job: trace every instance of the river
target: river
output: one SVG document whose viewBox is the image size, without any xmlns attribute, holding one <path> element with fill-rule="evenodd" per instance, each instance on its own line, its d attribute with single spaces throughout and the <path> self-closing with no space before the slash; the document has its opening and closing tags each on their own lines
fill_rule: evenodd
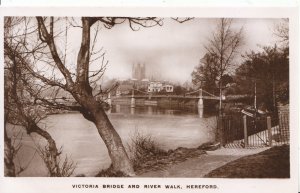
<svg viewBox="0 0 300 193">
<path fill-rule="evenodd" d="M 113 106 L 108 115 L 110 120 L 122 139 L 125 148 L 130 144 L 132 136 L 138 133 L 142 135 L 148 135 L 158 142 L 159 146 L 165 150 L 172 149 L 179 147 L 197 147 L 203 143 L 214 140 L 214 130 L 216 126 L 216 117 L 211 115 L 206 115 L 199 117 L 197 110 L 183 110 L 161 109 L 157 107 L 141 107 L 133 109 L 127 106 Z M 42 127 L 46 128 L 56 141 L 58 147 L 62 146 L 63 156 L 67 155 L 69 159 L 71 159 L 77 164 L 74 175 L 84 174 L 86 176 L 94 176 L 99 170 L 107 168 L 110 164 L 110 161 L 107 150 L 94 125 L 94 124 L 84 119 L 82 115 L 78 113 L 68 113 L 64 114 L 49 115 L 41 124 Z M 35 145 L 43 142 L 36 136 L 29 136 L 23 133 L 22 140 L 22 147 L 18 155 L 20 161 L 15 162 L 24 166 L 30 163 L 25 171 L 21 173 L 21 176 L 47 176 L 47 171 L 40 157 L 35 151 Z M 16 127 L 14 133 L 17 133 L 18 128 Z"/>
</svg>

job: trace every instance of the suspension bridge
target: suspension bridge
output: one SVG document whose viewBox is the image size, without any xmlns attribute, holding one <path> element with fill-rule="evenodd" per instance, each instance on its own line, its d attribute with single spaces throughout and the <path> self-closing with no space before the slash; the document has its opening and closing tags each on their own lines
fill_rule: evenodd
<svg viewBox="0 0 300 193">
<path fill-rule="evenodd" d="M 112 101 L 114 101 L 122 99 L 131 99 L 130 104 L 130 105 L 133 109 L 136 105 L 136 99 L 145 99 L 145 105 L 149 104 L 150 105 L 157 105 L 157 101 L 154 100 L 156 100 L 165 98 L 170 100 L 173 99 L 194 99 L 198 100 L 198 108 L 203 108 L 203 100 L 225 100 L 225 98 L 223 95 L 222 97 L 214 95 L 200 88 L 200 89 L 182 94 L 178 95 L 179 94 L 167 93 L 162 94 L 158 93 L 153 93 L 142 91 L 143 90 L 133 89 L 131 90 L 131 94 L 123 95 L 116 95 L 112 96 L 109 92 L 106 102 L 110 105 L 112 104 Z"/>
<path fill-rule="evenodd" d="M 144 98 L 148 99 L 157 98 L 166 98 L 183 99 L 181 98 L 188 99 L 197 99 L 220 100 L 225 100 L 225 96 L 222 96 L 222 97 L 214 95 L 200 88 L 200 89 L 190 92 L 178 95 L 170 93 L 160 94 L 142 91 L 143 90 L 133 89 L 131 91 L 131 95 L 122 95 L 116 96 L 118 95 L 112 96 L 111 96 L 109 92 L 108 96 L 109 94 L 108 98 L 113 98 L 111 99 L 120 98 Z"/>
<path fill-rule="evenodd" d="M 220 97 L 210 93 L 200 88 L 200 89 L 182 94 L 166 93 L 163 94 L 157 93 L 146 92 L 142 90 L 135 89 L 131 89 L 131 94 L 119 95 L 114 95 L 112 96 L 110 92 L 107 94 L 105 98 L 101 99 L 105 101 L 110 105 L 112 105 L 112 100 L 123 99 L 131 99 L 131 102 L 134 103 L 134 100 L 137 99 L 153 100 L 162 98 L 171 99 L 198 99 L 198 105 L 203 104 L 203 99 L 210 100 L 225 100 L 225 96 Z M 55 101 L 64 104 L 76 103 L 76 101 L 72 98 L 63 97 L 61 98 L 55 98 Z M 131 104 L 131 106 L 136 106 L 133 104 Z"/>
<path fill-rule="evenodd" d="M 121 98 L 119 97 L 126 98 L 146 98 L 150 99 L 155 98 L 175 98 L 196 99 L 203 99 L 216 100 L 220 100 L 220 96 L 216 96 L 200 88 L 198 90 L 186 93 L 179 95 L 175 95 L 171 93 L 161 94 L 152 93 L 143 91 L 136 89 L 132 89 L 131 93 L 133 94 L 129 95 L 125 95 L 115 96 L 111 96 L 111 98 Z M 226 97 L 222 96 L 221 100 L 225 100 L 225 98 Z M 138 93 L 136 94 L 135 95 L 135 90 Z M 198 92 L 198 96 L 197 94 Z"/>
<path fill-rule="evenodd" d="M 142 90 L 135 89 L 131 89 L 129 93 L 121 95 L 122 94 L 116 95 L 118 94 L 112 96 L 110 92 L 103 96 L 98 100 L 106 101 L 107 105 L 112 106 L 113 104 L 120 105 L 130 105 L 132 112 L 136 106 L 156 106 L 167 101 L 168 104 L 172 104 L 172 100 L 176 104 L 186 105 L 186 103 L 193 101 L 192 104 L 198 106 L 198 112 L 201 118 L 203 115 L 204 104 L 203 101 L 206 100 L 225 100 L 225 97 L 223 95 L 222 97 L 214 95 L 200 88 L 200 89 L 182 94 L 167 93 L 161 94 L 163 93 L 154 93 L 146 92 Z M 72 98 L 63 97 L 59 98 L 55 98 L 55 102 L 60 104 L 71 105 L 77 105 L 77 102 Z M 160 99 L 165 99 L 167 100 L 160 101 Z"/>
</svg>

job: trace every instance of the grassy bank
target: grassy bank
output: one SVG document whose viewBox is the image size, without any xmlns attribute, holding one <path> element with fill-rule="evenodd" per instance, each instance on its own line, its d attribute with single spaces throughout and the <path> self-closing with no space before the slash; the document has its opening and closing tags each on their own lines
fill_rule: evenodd
<svg viewBox="0 0 300 193">
<path fill-rule="evenodd" d="M 207 150 L 218 148 L 211 143 L 207 143 L 203 144 L 196 148 L 188 148 L 180 147 L 174 150 L 165 151 L 159 148 L 158 144 L 157 144 L 149 137 L 144 137 L 138 136 L 136 141 L 133 141 L 131 148 L 129 148 L 131 160 L 136 174 L 137 175 L 151 171 L 161 170 L 169 166 L 189 160 L 187 159 L 198 157 L 206 153 L 206 149 Z M 117 172 L 113 172 L 112 167 L 101 171 L 95 177 L 124 177 L 124 174 Z"/>
<path fill-rule="evenodd" d="M 203 177 L 218 178 L 290 178 L 290 168 L 289 145 L 282 145 L 284 146 L 273 147 L 270 149 L 254 155 L 246 156 L 231 162 L 227 164 L 212 171 Z"/>
<path fill-rule="evenodd" d="M 154 154 L 146 156 L 141 160 L 138 162 L 133 163 L 134 168 L 136 175 L 137 175 L 150 171 L 162 170 L 168 166 L 185 161 L 190 158 L 201 156 L 201 155 L 206 153 L 205 151 L 197 148 L 187 148 L 179 147 L 178 149 L 161 152 L 158 154 Z M 123 173 L 119 172 L 113 172 L 112 168 L 110 166 L 108 169 L 100 171 L 96 176 L 97 177 L 126 177 Z"/>
</svg>

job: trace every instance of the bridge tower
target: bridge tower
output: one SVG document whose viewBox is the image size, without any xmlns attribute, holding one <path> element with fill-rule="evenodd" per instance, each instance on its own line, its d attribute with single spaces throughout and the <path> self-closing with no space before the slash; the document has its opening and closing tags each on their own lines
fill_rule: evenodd
<svg viewBox="0 0 300 193">
<path fill-rule="evenodd" d="M 131 102 L 130 106 L 131 108 L 135 108 L 135 102 L 134 93 L 134 89 L 132 89 Z"/>
<path fill-rule="evenodd" d="M 202 87 L 199 91 L 199 95 L 198 106 L 198 113 L 200 118 L 203 118 L 203 111 L 204 107 L 203 102 L 203 98 Z"/>
</svg>

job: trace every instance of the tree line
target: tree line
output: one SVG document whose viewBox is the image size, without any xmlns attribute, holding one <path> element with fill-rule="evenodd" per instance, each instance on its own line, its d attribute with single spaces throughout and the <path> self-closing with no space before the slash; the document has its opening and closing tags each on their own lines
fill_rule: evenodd
<svg viewBox="0 0 300 193">
<path fill-rule="evenodd" d="M 260 46 L 259 51 L 252 51 L 243 54 L 239 51 L 243 45 L 244 33 L 242 28 L 238 29 L 234 29 L 232 25 L 234 20 L 232 19 L 220 19 L 215 30 L 209 38 L 205 48 L 206 52 L 192 73 L 192 80 L 195 85 L 217 95 L 222 95 L 224 91 L 228 95 L 246 95 L 257 98 L 257 108 L 262 108 L 269 111 L 276 111 L 277 103 L 289 103 L 289 54 L 288 19 L 283 19 L 278 24 L 274 26 L 273 35 L 277 37 L 277 41 L 275 45 L 271 46 Z M 221 109 L 222 104 L 219 105 Z"/>
</svg>

